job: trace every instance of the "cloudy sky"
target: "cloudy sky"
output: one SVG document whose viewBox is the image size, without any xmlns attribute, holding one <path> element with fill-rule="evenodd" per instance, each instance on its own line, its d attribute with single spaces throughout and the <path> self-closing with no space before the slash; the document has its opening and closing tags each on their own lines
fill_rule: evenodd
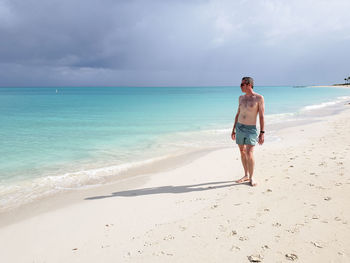
<svg viewBox="0 0 350 263">
<path fill-rule="evenodd" d="M 257 85 L 299 85 L 340 83 L 350 74 L 350 0 L 344 0 L 208 0 L 69 0 L 0 0 L 0 86 L 95 86 L 99 85 L 118 86 L 173 86 L 196 85 L 238 85 L 241 77 L 246 75 L 254 77 Z"/>
</svg>

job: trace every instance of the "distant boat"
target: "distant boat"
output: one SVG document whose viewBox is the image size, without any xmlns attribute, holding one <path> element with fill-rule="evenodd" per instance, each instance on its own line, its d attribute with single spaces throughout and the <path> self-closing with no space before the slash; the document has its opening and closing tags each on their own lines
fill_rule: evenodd
<svg viewBox="0 0 350 263">
<path fill-rule="evenodd" d="M 56 93 L 58 93 L 58 90 L 56 88 Z"/>
</svg>

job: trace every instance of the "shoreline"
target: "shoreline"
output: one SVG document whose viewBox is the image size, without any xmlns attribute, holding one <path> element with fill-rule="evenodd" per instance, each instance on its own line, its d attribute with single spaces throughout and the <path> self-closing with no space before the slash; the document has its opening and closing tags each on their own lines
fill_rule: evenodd
<svg viewBox="0 0 350 263">
<path fill-rule="evenodd" d="M 262 256 L 266 262 L 285 261 L 287 254 L 296 254 L 301 261 L 310 262 L 348 262 L 350 254 L 349 228 L 350 212 L 346 205 L 350 191 L 350 143 L 347 132 L 350 128 L 350 107 L 343 104 L 343 110 L 333 115 L 324 116 L 316 122 L 283 128 L 276 131 L 281 140 L 256 147 L 256 173 L 257 187 L 234 183 L 242 174 L 238 148 L 216 149 L 173 169 L 130 178 L 120 182 L 95 188 L 76 191 L 31 207 L 24 212 L 22 220 L 0 226 L 0 253 L 6 262 L 40 261 L 55 262 L 95 262 L 100 259 L 106 262 L 124 261 L 129 262 L 199 262 L 215 262 L 235 259 L 240 262 L 248 262 L 247 257 L 256 254 Z M 20 216 L 15 213 L 5 219 L 6 215 L 0 216 L 3 222 Z"/>
<path fill-rule="evenodd" d="M 333 87 L 340 88 L 350 88 L 350 84 L 336 84 L 332 85 L 313 85 L 308 87 L 314 87 L 318 88 L 316 87 L 320 87 L 335 88 Z"/>
<path fill-rule="evenodd" d="M 4 207 L 0 210 L 0 216 L 4 218 L 10 218 L 6 215 L 17 215 L 16 222 L 23 218 L 27 218 L 29 214 L 33 215 L 55 209 L 55 208 L 45 204 L 51 202 L 51 200 L 59 201 L 59 207 L 64 206 L 71 202 L 66 202 L 64 196 L 68 195 L 73 196 L 78 195 L 75 193 L 80 191 L 85 192 L 91 189 L 96 189 L 118 184 L 131 179 L 154 174 L 173 170 L 190 163 L 197 159 L 214 151 L 222 149 L 231 149 L 235 147 L 235 143 L 228 139 L 227 144 L 219 147 L 209 147 L 198 149 L 184 149 L 181 153 L 175 152 L 167 156 L 153 158 L 151 162 L 145 161 L 141 161 L 142 165 L 137 165 L 128 169 L 120 174 L 106 177 L 103 182 L 84 185 L 80 187 L 62 189 L 55 192 L 46 194 L 26 203 L 14 206 L 8 208 Z M 267 128 L 270 132 L 266 140 L 280 140 L 276 134 L 282 130 L 307 124 L 319 122 L 320 117 L 335 115 L 346 109 L 342 106 L 350 104 L 349 100 L 348 99 L 332 104 L 323 106 L 319 108 L 308 110 L 303 110 L 301 114 L 297 114 L 291 119 L 284 122 L 279 121 L 278 123 L 267 124 Z M 0 220 L 0 226 L 8 224 L 12 220 Z M 22 211 L 37 211 L 29 213 Z M 38 211 L 37 207 L 41 207 Z M 41 208 L 46 207 L 46 209 Z"/>
<path fill-rule="evenodd" d="M 136 151 L 116 148 L 116 152 L 104 153 L 103 148 L 96 147 L 100 152 L 96 150 L 91 156 L 81 160 L 76 160 L 73 158 L 59 167 L 53 166 L 49 163 L 45 164 L 45 159 L 41 162 L 36 158 L 40 155 L 34 156 L 36 168 L 31 170 L 29 165 L 28 169 L 21 172 L 25 175 L 17 177 L 20 173 L 21 167 L 14 177 L 17 181 L 10 181 L 11 173 L 6 170 L 6 164 L 1 172 L 2 184 L 0 188 L 0 210 L 5 210 L 2 208 L 16 206 L 34 200 L 41 199 L 56 193 L 64 192 L 68 189 L 88 188 L 104 184 L 127 177 L 129 173 L 134 173 L 138 170 L 142 173 L 144 168 L 162 166 L 162 161 L 167 162 L 168 157 L 172 159 L 183 154 L 213 147 L 231 147 L 232 145 L 229 135 L 232 124 L 224 122 L 214 125 L 208 122 L 208 126 L 203 126 L 193 127 L 195 130 L 184 132 L 177 132 L 166 134 L 162 134 L 150 143 L 150 147 Z M 309 121 L 309 115 L 317 114 L 320 108 L 328 105 L 327 99 L 317 101 L 307 101 L 298 104 L 299 108 L 295 107 L 290 108 L 288 114 L 288 108 L 286 109 L 287 113 L 281 114 L 272 114 L 266 115 L 266 119 L 267 123 L 272 124 L 269 129 L 275 131 L 286 124 L 290 126 Z M 341 98 L 334 95 L 332 98 L 331 104 Z M 306 112 L 302 107 L 307 108 L 309 107 L 317 111 Z M 268 139 L 279 139 L 273 134 L 269 134 Z M 347 92 L 339 90 L 334 94 L 346 94 Z M 125 150 L 124 159 L 117 156 Z M 55 147 L 52 147 L 53 151 L 50 153 L 59 155 L 59 150 L 56 154 Z M 19 149 L 24 152 L 31 149 Z M 306 120 L 301 120 L 304 115 Z M 311 90 L 307 92 L 315 93 Z M 17 163 L 13 161 L 13 166 Z M 115 156 L 111 159 L 110 160 L 110 156 Z M 17 158 L 11 158 L 12 161 Z M 85 152 L 89 155 L 89 151 Z M 283 124 L 276 124 L 278 122 Z"/>
<path fill-rule="evenodd" d="M 200 158 L 214 151 L 227 149 L 223 147 L 221 148 L 210 148 L 184 153 L 180 155 L 175 155 L 162 160 L 157 161 L 137 167 L 131 168 L 128 172 L 106 182 L 101 184 L 87 185 L 89 186 L 72 189 L 67 189 L 64 191 L 58 192 L 42 197 L 30 202 L 14 207 L 0 211 L 0 228 L 35 216 L 71 205 L 81 201 L 81 197 L 90 192 L 96 193 L 103 192 L 107 189 L 112 189 L 116 188 L 120 190 L 124 190 L 130 187 L 135 187 L 144 184 L 149 181 L 152 175 L 155 174 L 167 172 L 189 164 L 195 160 Z M 55 206 L 51 205 L 55 202 Z"/>
</svg>

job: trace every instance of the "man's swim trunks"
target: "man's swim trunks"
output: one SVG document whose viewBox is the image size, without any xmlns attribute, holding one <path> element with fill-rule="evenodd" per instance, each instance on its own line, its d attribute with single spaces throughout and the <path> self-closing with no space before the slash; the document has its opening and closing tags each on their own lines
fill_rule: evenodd
<svg viewBox="0 0 350 263">
<path fill-rule="evenodd" d="M 256 145 L 257 141 L 258 134 L 257 130 L 256 125 L 247 125 L 241 124 L 237 122 L 236 127 L 236 143 L 240 145 Z"/>
</svg>

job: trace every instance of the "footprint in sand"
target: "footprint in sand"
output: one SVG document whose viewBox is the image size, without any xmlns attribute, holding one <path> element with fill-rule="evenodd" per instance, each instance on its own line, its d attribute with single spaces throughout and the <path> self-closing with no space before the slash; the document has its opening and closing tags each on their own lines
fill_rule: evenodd
<svg viewBox="0 0 350 263">
<path fill-rule="evenodd" d="M 259 253 L 259 255 L 251 255 L 247 257 L 250 262 L 261 262 L 263 259 L 263 255 L 262 257 Z"/>
<path fill-rule="evenodd" d="M 179 226 L 179 227 L 181 231 L 185 231 L 187 228 L 184 226 Z"/>
<path fill-rule="evenodd" d="M 106 248 L 110 247 L 110 245 L 101 245 L 101 248 Z"/>
<path fill-rule="evenodd" d="M 163 238 L 164 241 L 171 240 L 175 239 L 175 237 L 170 234 L 166 236 Z"/>
<path fill-rule="evenodd" d="M 288 232 L 293 234 L 299 232 L 299 229 L 296 227 L 286 230 Z"/>
<path fill-rule="evenodd" d="M 323 248 L 323 245 L 319 244 L 321 243 L 315 242 L 311 242 L 311 245 L 312 243 L 315 247 L 322 248 Z"/>
<path fill-rule="evenodd" d="M 289 253 L 291 254 L 286 254 L 285 257 L 289 260 L 294 261 L 298 259 L 298 256 L 295 254 Z"/>
<path fill-rule="evenodd" d="M 233 245 L 230 250 L 231 251 L 239 251 L 240 249 L 240 247 Z"/>
<path fill-rule="evenodd" d="M 152 246 L 152 243 L 146 241 L 143 246 L 145 247 L 149 247 Z"/>
<path fill-rule="evenodd" d="M 281 237 L 279 235 L 275 235 L 277 236 L 274 236 L 275 240 L 275 242 L 279 242 L 279 241 Z"/>
<path fill-rule="evenodd" d="M 240 242 L 241 241 L 245 241 L 250 239 L 249 238 L 245 236 L 243 236 L 239 237 Z"/>
<path fill-rule="evenodd" d="M 219 230 L 222 232 L 226 232 L 227 230 L 227 228 L 225 226 L 221 225 L 219 225 Z"/>
</svg>

